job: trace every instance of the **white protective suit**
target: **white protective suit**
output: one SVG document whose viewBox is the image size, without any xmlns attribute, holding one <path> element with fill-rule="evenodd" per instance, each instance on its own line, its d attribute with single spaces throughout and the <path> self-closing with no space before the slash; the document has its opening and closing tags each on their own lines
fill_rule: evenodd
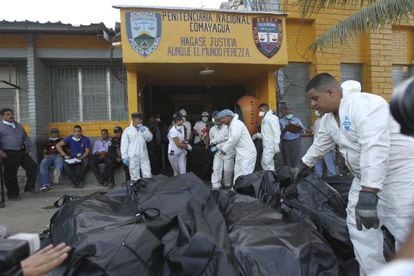
<svg viewBox="0 0 414 276">
<path fill-rule="evenodd" d="M 235 150 L 236 154 L 235 159 L 235 163 L 233 184 L 239 176 L 251 174 L 254 170 L 256 161 L 257 154 L 255 146 L 247 129 L 243 122 L 238 119 L 237 113 L 233 118 L 229 125 L 229 138 L 221 147 L 221 151 L 225 153 L 225 155 L 231 154 Z"/>
<path fill-rule="evenodd" d="M 318 134 L 312 145 L 302 159 L 303 163 L 310 167 L 314 166 L 315 162 L 326 154 L 335 144 L 339 144 L 339 149 L 354 177 L 349 196 L 347 211 L 347 223 L 356 258 L 360 265 L 361 275 L 365 275 L 373 271 L 385 262 L 383 255 L 383 236 L 381 228 L 358 231 L 356 227 L 355 216 L 355 210 L 361 186 L 380 189 L 377 209 L 381 225 L 385 225 L 395 238 L 398 247 L 404 241 L 414 217 L 414 139 L 400 134 L 400 127 L 391 116 L 388 103 L 379 96 L 367 93 L 353 93 L 356 91 L 343 88 L 344 92 L 339 108 L 339 124 L 331 112 L 323 116 Z"/>
<path fill-rule="evenodd" d="M 279 143 L 280 145 L 280 138 L 281 134 L 279 120 L 277 116 L 273 114 L 272 110 L 269 110 L 265 115 L 261 123 L 261 133 L 263 149 L 262 157 L 261 162 L 261 166 L 263 170 L 275 170 L 275 166 L 274 159 L 275 154 L 280 152 Z"/>
<path fill-rule="evenodd" d="M 130 126 L 126 128 L 122 135 L 121 140 L 121 153 L 122 159 L 128 158 L 129 162 L 129 169 L 131 180 L 135 181 L 141 178 L 140 175 L 140 170 L 143 178 L 151 178 L 152 176 L 150 163 L 147 148 L 146 142 L 150 142 L 153 138 L 152 134 L 146 126 L 140 126 L 146 130 L 142 132 L 135 127 L 131 121 Z"/>
<path fill-rule="evenodd" d="M 186 136 L 185 134 L 185 140 L 188 141 L 189 141 L 191 136 L 191 132 L 192 128 L 191 127 L 191 123 L 189 121 L 185 121 L 184 120 L 183 125 L 186 130 L 185 131 Z"/>
<path fill-rule="evenodd" d="M 204 142 L 205 141 L 206 133 L 207 135 L 206 123 L 202 121 L 197 121 L 194 125 L 193 129 L 197 132 L 197 135 L 194 136 L 194 144 L 196 144 L 200 142 Z"/>
<path fill-rule="evenodd" d="M 225 187 L 231 187 L 234 170 L 234 150 L 229 152 L 229 154 L 222 155 L 217 152 L 214 156 L 213 163 L 213 170 L 211 178 L 211 181 L 213 189 L 220 188 L 222 180 L 223 180 Z M 216 145 L 220 151 L 225 141 L 227 141 L 229 136 L 229 131 L 228 126 L 223 124 L 220 128 L 216 126 L 212 127 L 209 132 L 210 141 L 210 145 Z"/>
</svg>

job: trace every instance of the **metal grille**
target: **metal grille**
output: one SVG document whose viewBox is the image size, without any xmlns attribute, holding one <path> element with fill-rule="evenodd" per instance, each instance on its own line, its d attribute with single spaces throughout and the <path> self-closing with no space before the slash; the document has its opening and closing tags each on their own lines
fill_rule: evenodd
<svg viewBox="0 0 414 276">
<path fill-rule="evenodd" d="M 108 111 L 107 106 L 107 93 L 106 68 L 103 67 L 99 68 L 93 68 L 81 68 L 82 80 L 82 99 L 83 121 L 105 121 L 109 119 Z"/>
<path fill-rule="evenodd" d="M 123 82 L 125 74 L 123 67 L 115 67 L 114 70 L 111 70 L 110 75 L 111 92 L 110 97 L 111 102 L 112 120 L 128 120 L 127 94 L 126 87 Z"/>
<path fill-rule="evenodd" d="M 343 82 L 347 80 L 354 80 L 359 81 L 362 85 L 362 74 L 363 68 L 362 64 L 341 64 L 341 81 Z"/>
<path fill-rule="evenodd" d="M 50 71 L 50 79 L 51 89 L 50 87 L 52 102 L 52 117 L 53 121 L 58 122 L 73 122 L 80 121 L 79 95 L 79 91 L 78 68 L 74 67 L 52 67 Z"/>
<path fill-rule="evenodd" d="M 125 85 L 116 78 L 109 67 L 103 66 L 56 66 L 50 68 L 50 78 L 52 98 L 52 117 L 54 122 L 79 121 L 93 121 L 124 120 L 127 118 L 127 105 Z M 122 66 L 117 71 L 117 73 L 122 72 Z"/>
<path fill-rule="evenodd" d="M 28 105 L 28 98 L 27 77 L 27 70 L 26 66 L 18 66 L 17 69 L 17 84 L 19 87 L 18 95 L 19 97 L 19 103 L 20 117 L 19 121 L 22 123 L 28 123 L 29 118 Z"/>
<path fill-rule="evenodd" d="M 398 84 L 412 76 L 414 76 L 414 66 L 400 65 L 393 65 L 392 70 L 392 75 L 393 87 L 396 87 Z"/>
<path fill-rule="evenodd" d="M 17 105 L 16 98 L 16 89 L 7 89 L 3 88 L 1 89 L 0 90 L 0 109 L 7 108 L 13 109 L 16 114 Z"/>
</svg>

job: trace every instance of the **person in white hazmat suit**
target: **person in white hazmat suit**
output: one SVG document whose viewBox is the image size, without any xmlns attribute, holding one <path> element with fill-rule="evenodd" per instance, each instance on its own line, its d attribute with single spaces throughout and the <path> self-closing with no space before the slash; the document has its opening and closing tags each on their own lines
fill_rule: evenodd
<svg viewBox="0 0 414 276">
<path fill-rule="evenodd" d="M 150 142 L 153 138 L 152 134 L 147 127 L 143 125 L 143 113 L 131 113 L 132 120 L 130 126 L 126 128 L 122 135 L 121 140 L 121 153 L 122 161 L 125 165 L 129 167 L 129 171 L 132 181 L 136 181 L 140 179 L 142 174 L 142 178 L 150 178 L 152 177 L 150 161 L 149 159 L 146 142 Z"/>
<path fill-rule="evenodd" d="M 190 141 L 192 129 L 191 123 L 185 119 L 187 119 L 187 113 L 185 109 L 180 109 L 179 112 L 180 113 L 183 120 L 183 125 L 185 129 L 185 139 L 187 142 Z"/>
<path fill-rule="evenodd" d="M 228 109 L 225 109 L 220 112 L 218 116 L 221 119 L 223 123 L 229 127 L 229 137 L 227 141 L 221 146 L 221 150 L 218 154 L 226 155 L 230 155 L 235 150 L 235 165 L 234 170 L 233 185 L 239 176 L 251 174 L 254 171 L 257 155 L 256 149 L 249 133 L 249 132 L 243 122 L 238 119 L 238 115 Z"/>
<path fill-rule="evenodd" d="M 384 225 L 394 236 L 397 249 L 402 244 L 409 230 L 414 217 L 414 139 L 400 134 L 400 125 L 391 117 L 388 103 L 379 96 L 367 93 L 354 93 L 361 87 L 351 88 L 341 88 L 333 76 L 323 73 L 316 76 L 308 83 L 306 90 L 311 102 L 311 107 L 319 111 L 327 113 L 321 120 L 318 136 L 302 159 L 302 163 L 292 170 L 292 175 L 294 179 L 301 175 L 307 167 L 313 167 L 317 160 L 321 158 L 337 143 L 346 163 L 354 178 L 349 194 L 347 210 L 347 223 L 356 258 L 360 265 L 360 275 L 366 275 L 373 271 L 385 262 L 383 254 L 383 234 L 380 227 Z"/>
<path fill-rule="evenodd" d="M 209 114 L 207 111 L 203 111 L 201 114 L 201 121 L 197 121 L 194 125 L 193 130 L 194 140 L 194 144 L 203 143 L 204 145 L 206 141 L 207 131 L 207 123 L 209 119 Z"/>
<path fill-rule="evenodd" d="M 261 166 L 263 170 L 275 170 L 275 163 L 274 158 L 275 154 L 280 153 L 279 143 L 280 145 L 280 138 L 281 134 L 279 120 L 277 116 L 270 110 L 268 104 L 262 103 L 259 107 L 259 116 L 263 118 L 261 124 L 261 132 L 253 135 L 252 138 L 253 140 L 258 139 L 262 139 L 263 151 L 261 161 Z"/>
<path fill-rule="evenodd" d="M 225 188 L 229 188 L 231 187 L 234 170 L 234 151 L 230 151 L 229 154 L 224 155 L 217 152 L 221 150 L 224 143 L 228 140 L 229 136 L 229 131 L 228 126 L 222 123 L 218 116 L 219 111 L 214 111 L 212 114 L 212 119 L 215 125 L 209 130 L 210 146 L 210 151 L 214 154 L 213 165 L 213 171 L 211 177 L 212 189 L 220 189 L 223 181 Z"/>
<path fill-rule="evenodd" d="M 173 124 L 169 130 L 167 137 L 169 142 L 168 147 L 168 158 L 174 173 L 174 177 L 186 173 L 187 159 L 187 150 L 191 151 L 192 148 L 185 139 L 183 122 L 184 123 L 183 119 L 180 113 L 174 114 Z"/>
</svg>

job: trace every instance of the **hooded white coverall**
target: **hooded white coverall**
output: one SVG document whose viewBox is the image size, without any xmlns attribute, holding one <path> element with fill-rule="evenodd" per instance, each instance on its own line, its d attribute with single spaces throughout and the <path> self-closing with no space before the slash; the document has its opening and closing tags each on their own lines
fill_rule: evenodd
<svg viewBox="0 0 414 276">
<path fill-rule="evenodd" d="M 356 258 L 360 265 L 361 275 L 365 275 L 373 271 L 385 262 L 383 254 L 383 236 L 381 228 L 358 231 L 356 227 L 355 210 L 361 186 L 379 189 L 377 209 L 381 225 L 385 225 L 395 238 L 397 249 L 404 240 L 409 230 L 414 217 L 414 139 L 400 134 L 400 127 L 391 116 L 388 103 L 379 96 L 367 93 L 354 93 L 345 89 L 339 107 L 339 123 L 331 112 L 322 117 L 318 135 L 302 160 L 307 166 L 312 167 L 318 159 L 322 158 L 337 143 L 343 157 L 354 178 L 349 194 L 349 200 L 347 208 L 347 223 Z"/>
<path fill-rule="evenodd" d="M 150 142 L 153 138 L 152 134 L 147 127 L 141 126 L 139 131 L 131 122 L 130 126 L 126 128 L 122 135 L 121 140 L 121 153 L 122 159 L 128 158 L 129 162 L 129 169 L 131 180 L 135 181 L 141 178 L 140 175 L 140 170 L 143 178 L 151 178 L 152 176 L 150 163 L 147 148 L 146 142 Z M 142 128 L 145 131 L 141 131 Z"/>
<path fill-rule="evenodd" d="M 225 186 L 230 187 L 232 183 L 232 179 L 234 171 L 234 151 L 232 151 L 228 154 L 224 155 L 218 153 L 215 153 L 213 161 L 213 170 L 211 178 L 212 188 L 220 188 L 222 180 L 223 180 Z M 228 126 L 223 124 L 221 127 L 216 126 L 212 127 L 209 132 L 210 141 L 210 145 L 216 145 L 220 151 L 225 141 L 227 141 L 229 136 L 229 131 Z"/>
<path fill-rule="evenodd" d="M 257 154 L 255 146 L 247 129 L 243 122 L 238 119 L 237 113 L 233 118 L 229 125 L 229 138 L 221 147 L 221 151 L 225 153 L 225 155 L 231 154 L 235 150 L 236 154 L 235 159 L 235 163 L 233 184 L 239 176 L 251 174 L 254 170 L 256 161 Z"/>
<path fill-rule="evenodd" d="M 275 170 L 274 161 L 274 155 L 280 152 L 279 143 L 280 145 L 280 138 L 281 134 L 279 120 L 277 116 L 273 114 L 273 110 L 269 110 L 265 115 L 261 123 L 261 133 L 263 149 L 262 157 L 261 162 L 261 166 L 263 170 Z"/>
</svg>

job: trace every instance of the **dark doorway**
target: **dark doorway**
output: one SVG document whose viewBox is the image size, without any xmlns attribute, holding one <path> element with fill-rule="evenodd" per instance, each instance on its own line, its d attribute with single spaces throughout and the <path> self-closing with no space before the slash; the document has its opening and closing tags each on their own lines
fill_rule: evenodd
<svg viewBox="0 0 414 276">
<path fill-rule="evenodd" d="M 234 109 L 235 102 L 241 97 L 245 95 L 245 86 L 202 86 L 198 87 L 162 86 L 152 86 L 144 89 L 143 98 L 144 102 L 143 109 L 147 116 L 152 116 L 159 113 L 164 120 L 171 120 L 173 114 L 182 108 L 186 109 L 188 116 L 187 120 L 188 120 L 192 123 L 200 119 L 201 112 L 206 111 L 210 112 L 214 110 L 221 110 L 227 108 Z"/>
</svg>

